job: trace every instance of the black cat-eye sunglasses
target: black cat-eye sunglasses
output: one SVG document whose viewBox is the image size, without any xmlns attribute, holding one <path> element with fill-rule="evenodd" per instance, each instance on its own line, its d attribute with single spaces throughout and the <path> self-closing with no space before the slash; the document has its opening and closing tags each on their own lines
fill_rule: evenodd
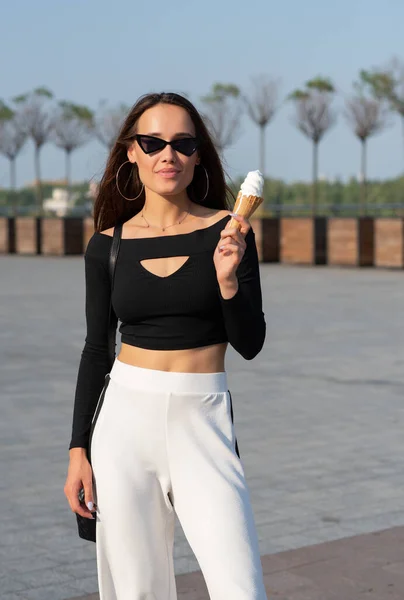
<svg viewBox="0 0 404 600">
<path fill-rule="evenodd" d="M 187 156 L 190 156 L 197 150 L 199 143 L 196 137 L 186 137 L 180 138 L 170 141 L 168 141 L 152 136 L 140 134 L 136 134 L 135 138 L 144 153 L 149 154 L 157 151 L 161 151 L 166 145 L 170 145 L 173 149 Z"/>
</svg>

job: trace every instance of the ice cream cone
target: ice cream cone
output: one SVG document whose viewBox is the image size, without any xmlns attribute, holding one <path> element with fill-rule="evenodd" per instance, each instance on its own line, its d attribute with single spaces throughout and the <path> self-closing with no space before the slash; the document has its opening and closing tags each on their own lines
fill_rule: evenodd
<svg viewBox="0 0 404 600">
<path fill-rule="evenodd" d="M 241 191 L 238 194 L 234 208 L 232 212 L 233 212 L 246 218 L 248 220 L 251 216 L 262 203 L 264 199 L 260 196 L 250 195 L 243 195 Z M 228 227 L 235 227 L 240 228 L 241 225 L 239 221 L 238 221 L 232 217 L 229 222 Z"/>
</svg>

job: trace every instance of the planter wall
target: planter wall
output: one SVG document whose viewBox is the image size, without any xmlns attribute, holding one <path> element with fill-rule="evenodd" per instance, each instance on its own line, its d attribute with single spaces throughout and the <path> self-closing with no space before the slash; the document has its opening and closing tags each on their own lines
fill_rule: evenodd
<svg viewBox="0 0 404 600">
<path fill-rule="evenodd" d="M 327 264 L 327 217 L 305 218 L 280 218 L 280 259 L 282 263 L 301 264 L 307 264 L 322 265 Z"/>
<path fill-rule="evenodd" d="M 322 217 L 310 218 L 278 217 L 262 218 L 256 216 L 250 220 L 255 234 L 258 255 L 260 262 L 312 265 L 369 266 L 404 268 L 404 218 L 384 218 L 374 219 L 370 217 L 350 218 L 330 218 Z M 0 217 L 0 254 L 15 253 L 29 255 L 82 255 L 85 251 L 88 243 L 94 232 L 93 217 L 83 218 L 77 217 L 55 218 L 21 217 Z"/>
<path fill-rule="evenodd" d="M 357 263 L 358 266 L 374 266 L 374 219 L 371 217 L 361 217 L 357 220 L 358 230 L 358 246 L 357 250 L 358 254 Z"/>
<path fill-rule="evenodd" d="M 261 258 L 262 262 L 276 263 L 280 262 L 280 218 L 264 218 L 260 219 L 261 223 Z"/>
<path fill-rule="evenodd" d="M 328 223 L 328 264 L 335 265 L 355 266 L 357 262 L 358 230 L 357 225 L 357 219 L 352 218 L 329 218 Z"/>
<path fill-rule="evenodd" d="M 26 254 L 33 255 L 37 254 L 37 217 L 16 217 L 15 222 L 15 250 L 17 254 Z"/>
<path fill-rule="evenodd" d="M 310 218 L 295 218 L 280 218 L 280 258 L 282 263 L 293 264 L 313 264 L 314 233 L 313 220 Z"/>
<path fill-rule="evenodd" d="M 390 218 L 379 218 L 375 220 L 375 266 L 382 267 L 389 267 L 404 268 L 404 219 Z"/>
<path fill-rule="evenodd" d="M 64 228 L 64 254 L 69 255 L 81 255 L 84 251 L 84 222 L 82 218 L 76 217 L 66 217 L 63 222 Z"/>
<path fill-rule="evenodd" d="M 374 219 L 370 217 L 361 217 L 359 218 L 330 218 L 328 222 L 328 264 L 344 266 L 374 266 Z"/>
<path fill-rule="evenodd" d="M 41 232 L 42 254 L 45 255 L 64 255 L 64 231 L 63 218 L 57 217 L 53 218 L 43 218 L 41 221 Z"/>
<path fill-rule="evenodd" d="M 316 217 L 314 220 L 314 232 L 313 250 L 314 252 L 313 261 L 315 265 L 324 265 L 328 263 L 328 219 L 325 217 Z"/>
<path fill-rule="evenodd" d="M 9 253 L 9 231 L 8 218 L 6 217 L 0 217 L 0 252 L 1 254 L 5 254 Z"/>
</svg>

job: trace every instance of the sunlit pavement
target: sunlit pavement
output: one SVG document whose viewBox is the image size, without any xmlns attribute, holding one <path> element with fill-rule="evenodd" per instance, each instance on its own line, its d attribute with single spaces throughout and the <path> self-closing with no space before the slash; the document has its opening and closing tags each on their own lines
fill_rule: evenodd
<svg viewBox="0 0 404 600">
<path fill-rule="evenodd" d="M 266 264 L 260 266 L 268 334 L 263 351 L 252 361 L 246 361 L 229 348 L 226 366 L 233 399 L 235 426 L 242 461 L 250 489 L 266 580 L 271 597 L 293 600 L 348 600 L 370 596 L 382 600 L 384 591 L 376 588 L 372 579 L 378 568 L 393 600 L 404 596 L 398 545 L 403 543 L 402 494 L 404 475 L 400 460 L 404 450 L 403 424 L 404 356 L 404 272 L 387 270 L 293 267 Z M 0 455 L 0 600 L 64 600 L 97 591 L 95 545 L 78 538 L 75 517 L 62 491 L 66 477 L 74 391 L 80 354 L 84 343 L 84 274 L 82 257 L 57 258 L 0 256 L 2 283 L 0 287 L 1 384 Z M 199 568 L 177 520 L 175 546 L 175 566 L 179 584 L 192 586 L 201 574 L 181 576 Z M 336 586 L 352 579 L 352 596 Z M 198 595 L 188 595 L 179 586 L 181 597 L 198 600 Z M 353 537 L 383 530 L 382 534 Z M 353 585 L 364 587 L 359 593 Z"/>
</svg>

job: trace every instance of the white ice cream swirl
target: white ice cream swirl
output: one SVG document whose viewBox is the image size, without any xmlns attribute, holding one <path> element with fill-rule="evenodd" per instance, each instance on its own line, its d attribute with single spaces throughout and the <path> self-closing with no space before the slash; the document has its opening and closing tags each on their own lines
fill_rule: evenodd
<svg viewBox="0 0 404 600">
<path fill-rule="evenodd" d="M 263 176 L 259 170 L 248 172 L 247 176 L 241 186 L 240 191 L 243 196 L 255 196 L 262 197 L 263 192 L 264 180 Z"/>
</svg>

